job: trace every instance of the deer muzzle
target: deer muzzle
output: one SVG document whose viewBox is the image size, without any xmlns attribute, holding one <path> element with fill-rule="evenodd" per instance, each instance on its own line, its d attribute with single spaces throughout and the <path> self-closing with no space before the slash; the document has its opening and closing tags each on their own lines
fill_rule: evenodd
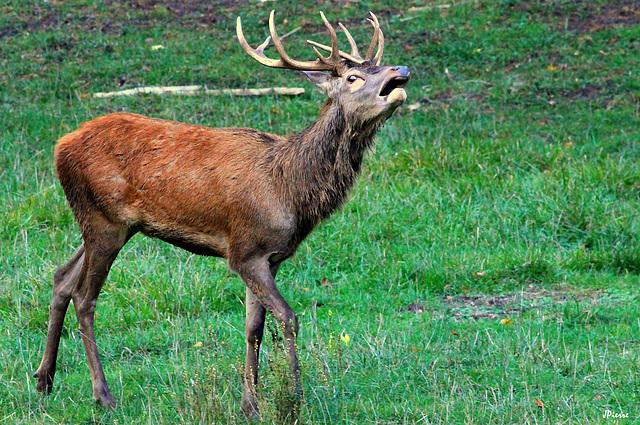
<svg viewBox="0 0 640 425">
<path fill-rule="evenodd" d="M 402 103 L 406 100 L 407 95 L 404 89 L 410 78 L 410 72 L 408 67 L 404 66 L 390 67 L 390 74 L 385 81 L 379 94 L 382 97 L 389 103 L 397 104 Z"/>
</svg>

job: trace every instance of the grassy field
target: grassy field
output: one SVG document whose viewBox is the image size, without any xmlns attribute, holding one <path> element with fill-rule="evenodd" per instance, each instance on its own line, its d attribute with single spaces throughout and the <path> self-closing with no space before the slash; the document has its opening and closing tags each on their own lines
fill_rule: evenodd
<svg viewBox="0 0 640 425">
<path fill-rule="evenodd" d="M 346 24 L 364 48 L 371 34 L 364 18 L 370 9 L 379 16 L 386 38 L 385 64 L 409 65 L 412 73 L 407 102 L 382 129 L 349 203 L 305 240 L 295 257 L 281 267 L 278 284 L 300 319 L 299 349 L 305 398 L 297 421 L 307 424 L 547 424 L 636 423 L 640 418 L 640 6 L 633 0 L 601 1 L 546 0 L 277 2 L 132 0 L 124 2 L 4 0 L 0 5 L 0 424 L 247 423 L 239 411 L 244 353 L 244 285 L 221 260 L 195 256 L 163 243 L 136 235 L 120 253 L 98 303 L 97 335 L 107 377 L 119 406 L 111 412 L 94 405 L 86 361 L 72 308 L 66 319 L 53 394 L 46 398 L 35 392 L 33 377 L 44 347 L 53 272 L 68 259 L 80 243 L 79 233 L 55 175 L 51 157 L 56 139 L 96 116 L 121 110 L 209 126 L 244 126 L 281 134 L 300 130 L 311 123 L 323 99 L 299 74 L 263 68 L 244 53 L 234 37 L 235 16 L 241 16 L 250 43 L 264 40 L 269 9 L 276 8 L 279 32 L 303 28 L 286 40 L 288 51 L 296 58 L 313 58 L 305 38 L 328 42 L 317 11 Z M 204 84 L 211 88 L 302 86 L 308 91 L 299 97 L 138 96 L 95 100 L 90 94 L 142 86 Z M 263 348 L 260 399 L 266 423 L 284 423 L 287 403 L 283 393 L 284 358 L 273 320 Z M 608 411 L 623 418 L 605 417 Z"/>
</svg>

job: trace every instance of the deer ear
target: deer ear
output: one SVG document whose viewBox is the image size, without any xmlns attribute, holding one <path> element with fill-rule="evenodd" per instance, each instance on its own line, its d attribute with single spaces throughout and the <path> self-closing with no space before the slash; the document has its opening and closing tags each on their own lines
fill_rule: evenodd
<svg viewBox="0 0 640 425">
<path fill-rule="evenodd" d="M 302 73 L 313 83 L 324 92 L 327 93 L 329 92 L 330 84 L 331 79 L 332 79 L 331 75 L 323 72 L 317 71 L 303 71 Z"/>
</svg>

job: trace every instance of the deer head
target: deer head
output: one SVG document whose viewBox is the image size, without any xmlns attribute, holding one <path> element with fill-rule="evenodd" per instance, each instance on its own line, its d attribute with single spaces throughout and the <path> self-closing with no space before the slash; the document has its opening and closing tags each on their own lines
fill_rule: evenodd
<svg viewBox="0 0 640 425">
<path fill-rule="evenodd" d="M 255 49 L 250 46 L 244 37 L 240 16 L 237 20 L 237 36 L 243 48 L 249 55 L 260 63 L 268 67 L 289 69 L 301 71 L 328 96 L 330 102 L 340 107 L 346 120 L 352 123 L 383 123 L 406 99 L 405 87 L 411 75 L 407 66 L 380 66 L 384 49 L 384 37 L 376 16 L 370 12 L 369 22 L 374 26 L 374 34 L 364 59 L 360 55 L 356 42 L 343 24 L 339 24 L 351 47 L 351 54 L 339 50 L 336 32 L 321 11 L 321 17 L 330 34 L 332 43 L 332 47 L 308 40 L 318 57 L 315 61 L 300 61 L 290 58 L 276 32 L 274 21 L 275 11 L 271 11 L 269 19 L 270 36 L 259 46 Z M 271 39 L 279 55 L 279 59 L 268 58 L 263 51 L 270 44 Z M 318 49 L 330 52 L 328 57 L 323 56 Z"/>
</svg>

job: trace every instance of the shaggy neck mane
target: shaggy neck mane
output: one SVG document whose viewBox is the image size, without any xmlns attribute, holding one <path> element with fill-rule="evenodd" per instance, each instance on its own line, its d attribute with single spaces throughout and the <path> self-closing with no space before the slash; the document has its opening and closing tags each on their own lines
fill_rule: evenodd
<svg viewBox="0 0 640 425">
<path fill-rule="evenodd" d="M 342 205 L 359 174 L 364 153 L 372 144 L 376 132 L 379 127 L 379 123 L 364 123 L 350 122 L 345 116 L 339 104 L 332 102 L 330 98 L 321 108 L 319 120 L 300 133 L 286 136 L 281 143 L 274 146 L 271 153 L 273 177 L 285 195 L 285 199 L 291 200 L 298 219 L 299 230 L 306 235 L 317 224 Z"/>
</svg>

